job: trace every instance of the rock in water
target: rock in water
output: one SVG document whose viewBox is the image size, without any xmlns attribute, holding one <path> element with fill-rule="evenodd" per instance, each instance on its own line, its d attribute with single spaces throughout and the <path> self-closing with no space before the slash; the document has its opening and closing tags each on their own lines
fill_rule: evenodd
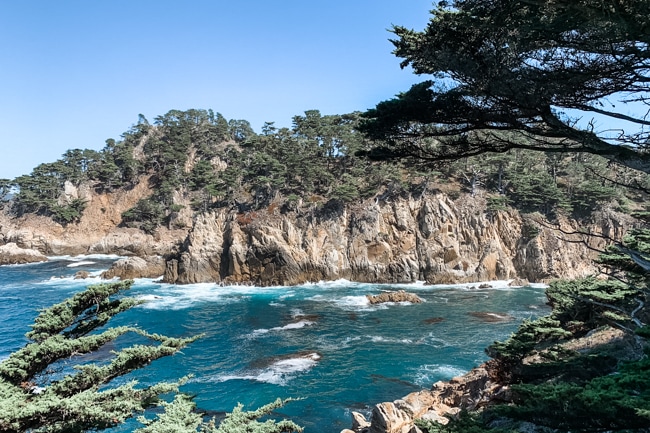
<svg viewBox="0 0 650 433">
<path fill-rule="evenodd" d="M 367 298 L 371 305 L 378 304 L 390 302 L 403 302 L 420 303 L 424 301 L 416 295 L 412 293 L 405 292 L 404 290 L 400 290 L 396 292 L 388 292 L 382 293 L 378 295 L 366 295 Z"/>
<path fill-rule="evenodd" d="M 116 277 L 121 279 L 146 278 L 154 278 L 162 276 L 165 271 L 165 263 L 163 258 L 154 256 L 145 258 L 135 257 L 130 257 L 118 260 L 106 271 L 102 273 L 101 277 L 105 279 L 110 279 Z"/>
<path fill-rule="evenodd" d="M 74 279 L 86 279 L 90 277 L 90 273 L 88 271 L 84 271 L 82 270 L 77 272 L 76 272 L 74 276 Z"/>
<path fill-rule="evenodd" d="M 530 284 L 530 282 L 528 280 L 520 278 L 515 278 L 515 279 L 511 281 L 508 285 L 510 287 L 522 287 L 529 286 Z"/>
<path fill-rule="evenodd" d="M 0 265 L 34 263 L 48 261 L 47 257 L 37 250 L 31 249 L 26 249 L 18 247 L 16 243 L 8 243 L 0 247 Z"/>
<path fill-rule="evenodd" d="M 467 314 L 488 323 L 492 323 L 509 321 L 515 319 L 509 315 L 504 313 L 484 312 L 470 312 Z"/>
<path fill-rule="evenodd" d="M 369 428 L 371 424 L 366 419 L 361 413 L 355 412 L 353 410 L 352 415 L 352 430 L 356 432 L 360 432 Z"/>
</svg>

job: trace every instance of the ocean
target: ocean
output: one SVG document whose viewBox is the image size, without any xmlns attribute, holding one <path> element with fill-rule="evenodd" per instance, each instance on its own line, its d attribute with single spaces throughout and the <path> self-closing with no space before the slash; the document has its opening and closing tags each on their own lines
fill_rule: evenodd
<svg viewBox="0 0 650 433">
<path fill-rule="evenodd" d="M 375 403 L 393 400 L 461 374 L 487 360 L 484 349 L 496 340 L 507 338 L 522 320 L 537 317 L 548 312 L 543 286 L 512 288 L 504 281 L 490 282 L 491 288 L 479 290 L 478 285 L 370 284 L 341 280 L 286 287 L 222 286 L 215 284 L 169 285 L 150 279 L 138 279 L 128 294 L 148 301 L 116 317 L 108 325 L 136 325 L 148 331 L 174 336 L 205 335 L 175 356 L 161 359 L 127 377 L 115 379 L 117 384 L 135 378 L 144 386 L 163 380 L 171 381 L 189 374 L 194 376 L 181 390 L 195 395 L 196 406 L 210 414 L 219 416 L 241 403 L 248 409 L 254 409 L 279 397 L 301 398 L 274 412 L 274 419 L 290 418 L 305 428 L 305 433 L 336 433 L 351 426 L 351 410 L 368 415 Z M 53 257 L 46 263 L 0 267 L 0 360 L 27 342 L 24 336 L 40 308 L 45 308 L 101 280 L 98 275 L 118 257 L 106 256 L 79 256 L 75 257 Z M 418 304 L 405 303 L 370 305 L 365 296 L 399 288 L 415 293 L 426 302 Z M 91 272 L 91 279 L 75 280 L 74 274 L 81 270 Z M 138 426 L 134 420 L 113 431 L 127 432 Z M 116 342 L 117 346 L 129 344 L 129 337 Z M 504 321 L 496 320 L 498 315 L 509 317 Z"/>
</svg>

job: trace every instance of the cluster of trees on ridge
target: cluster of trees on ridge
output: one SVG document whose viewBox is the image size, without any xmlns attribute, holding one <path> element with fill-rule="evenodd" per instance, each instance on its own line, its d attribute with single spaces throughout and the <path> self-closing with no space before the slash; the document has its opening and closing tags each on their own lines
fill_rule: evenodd
<svg viewBox="0 0 650 433">
<path fill-rule="evenodd" d="M 424 32 L 395 27 L 396 54 L 418 72 L 437 76 L 438 82 L 427 81 L 366 113 L 366 123 L 350 126 L 361 147 L 331 147 L 325 136 L 296 135 L 298 120 L 292 129 L 273 130 L 270 124 L 261 135 L 251 134 L 219 141 L 225 151 L 208 156 L 214 147 L 208 144 L 201 170 L 198 162 L 186 165 L 188 145 L 198 154 L 202 139 L 189 128 L 176 129 L 179 112 L 152 125 L 141 120 L 121 142 L 110 145 L 126 151 L 111 153 L 115 167 L 103 173 L 106 188 L 124 187 L 141 175 L 150 176 L 158 190 L 155 203 L 164 206 L 163 216 L 174 209 L 172 191 L 179 186 L 197 195 L 197 208 L 222 205 L 239 199 L 228 192 L 241 193 L 248 206 L 265 206 L 278 192 L 292 194 L 293 181 L 304 182 L 308 192 L 323 199 L 349 200 L 335 191 L 346 174 L 352 176 L 355 156 L 406 161 L 382 168 L 391 174 L 368 191 L 369 197 L 394 184 L 406 191 L 432 174 L 412 171 L 411 161 L 424 161 L 444 171 L 453 168 L 437 165 L 441 161 L 457 161 L 454 170 L 470 189 L 490 188 L 498 194 L 494 206 L 508 204 L 500 195 L 520 206 L 523 195 L 553 197 L 553 184 L 570 198 L 581 181 L 591 182 L 590 193 L 581 195 L 577 208 L 591 206 L 603 197 L 612 197 L 607 188 L 633 187 L 627 196 L 647 194 L 646 177 L 650 170 L 648 106 L 650 99 L 650 3 L 644 0 L 579 0 L 573 1 L 521 0 L 441 0 Z M 444 426 L 422 420 L 419 427 L 428 432 L 515 432 L 523 420 L 553 431 L 648 431 L 650 427 L 650 365 L 648 361 L 650 257 L 649 215 L 641 207 L 636 214 L 641 225 L 603 253 L 600 262 L 608 271 L 605 277 L 553 283 L 546 292 L 553 310 L 549 316 L 523 324 L 509 340 L 491 345 L 489 367 L 496 380 L 512 386 L 513 398 L 509 405 L 494 405 L 478 414 L 465 414 Z M 54 414 L 65 404 L 60 398 L 74 397 L 76 405 L 64 406 L 66 419 L 49 420 L 43 429 L 50 431 L 79 431 L 106 427 L 107 421 L 79 412 L 85 393 L 48 399 L 49 409 L 32 404 L 36 399 L 30 384 L 18 381 L 44 366 L 34 365 L 39 354 L 62 345 L 62 338 L 81 337 L 108 318 L 103 307 L 116 314 L 123 307 L 99 293 L 89 304 L 74 299 L 37 319 L 27 348 L 0 364 L 0 391 L 5 408 L 16 406 Z M 586 356 L 562 344 L 605 328 L 620 329 L 635 346 L 627 360 L 607 348 Z M 329 186 L 301 170 L 279 177 L 288 156 L 283 144 L 302 143 L 320 158 L 314 171 L 324 166 L 341 174 Z M 182 396 L 168 404 L 159 424 L 151 423 L 149 431 L 210 431 L 191 412 L 191 403 Z M 51 385 L 63 393 L 101 384 L 122 365 L 117 361 L 104 369 L 85 368 L 76 376 Z M 630 124 L 613 135 L 598 132 L 592 123 L 584 124 L 562 111 L 602 115 Z M 20 189 L 14 205 L 17 212 L 39 212 L 65 220 L 52 208 L 31 208 L 28 196 L 20 197 L 31 186 L 14 182 Z M 551 209 L 541 209 L 539 200 L 523 200 L 523 206 L 556 212 L 572 204 L 558 196 Z M 512 174 L 539 175 L 545 176 L 528 185 L 544 189 L 528 192 Z M 188 342 L 146 334 L 170 352 Z M 141 407 L 159 389 L 140 391 L 131 408 Z M 639 104 L 644 110 L 637 116 L 619 108 L 627 103 Z M 269 424 L 258 431 L 290 430 L 294 426 Z M 363 183 L 354 185 L 352 200 L 365 196 Z M 523 155 L 537 162 L 524 169 L 518 164 Z M 43 193 L 53 206 L 58 195 L 43 187 Z M 532 367 L 523 361 L 533 355 L 545 361 Z M 22 431 L 21 424 L 4 424 L 3 431 Z M 139 350 L 115 360 L 140 360 Z M 129 390 L 99 396 L 119 400 Z M 608 164 L 575 151 L 603 157 L 615 165 Z M 64 357 L 73 348 L 67 340 L 62 351 Z M 110 422 L 116 423 L 129 414 L 118 413 Z M 126 160 L 133 171 L 124 172 L 120 165 Z M 50 320 L 66 311 L 64 322 Z M 41 174 L 48 179 L 51 167 L 44 167 Z M 574 181 L 569 182 L 571 168 L 576 170 Z M 32 199 L 42 192 L 34 186 Z M 224 173 L 232 166 L 233 179 Z M 574 160 L 592 164 L 570 165 Z M 489 156 L 464 160 L 488 152 Z M 58 166 L 51 178 L 57 180 Z"/>
<path fill-rule="evenodd" d="M 143 116 L 117 141 L 109 139 L 102 151 L 70 149 L 58 161 L 40 164 L 28 175 L 1 182 L 4 193 L 16 190 L 10 210 L 17 215 L 32 213 L 49 216 L 65 225 L 79 220 L 87 203 L 81 198 L 67 199 L 64 194 L 66 182 L 78 188 L 84 185 L 99 192 L 110 192 L 131 187 L 147 178 L 155 192 L 123 214 L 123 224 L 151 232 L 164 225 L 173 225 L 174 214 L 188 205 L 196 212 L 221 207 L 235 207 L 240 211 L 261 209 L 275 203 L 283 211 L 321 206 L 330 201 L 342 203 L 356 202 L 370 198 L 421 193 L 446 183 L 445 189 L 487 194 L 491 210 L 502 210 L 512 206 L 526 212 L 540 212 L 550 217 L 559 211 L 581 219 L 605 204 L 624 211 L 638 209 L 645 195 L 621 186 L 630 183 L 650 188 L 650 178 L 647 174 L 611 163 L 603 157 L 579 152 L 556 154 L 517 148 L 500 154 L 464 157 L 454 162 L 430 162 L 393 160 L 391 164 L 379 163 L 365 157 L 377 143 L 368 139 L 363 131 L 374 124 L 359 113 L 340 115 L 322 115 L 317 109 L 293 118 L 293 128 L 278 128 L 268 122 L 257 135 L 246 120 L 227 120 L 213 110 L 192 110 L 184 111 L 173 110 L 149 123 Z M 380 141 L 383 147 L 392 141 Z"/>
</svg>

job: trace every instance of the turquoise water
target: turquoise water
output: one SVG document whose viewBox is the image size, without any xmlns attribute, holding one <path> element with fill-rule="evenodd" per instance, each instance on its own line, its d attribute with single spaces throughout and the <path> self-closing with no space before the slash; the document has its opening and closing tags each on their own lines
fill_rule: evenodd
<svg viewBox="0 0 650 433">
<path fill-rule="evenodd" d="M 468 286 L 378 285 L 335 281 L 291 287 L 220 286 L 212 284 L 177 286 L 138 279 L 130 294 L 149 301 L 116 317 L 110 325 L 135 324 L 144 329 L 173 336 L 206 335 L 178 355 L 159 360 L 132 375 L 145 385 L 162 380 L 173 380 L 190 373 L 195 376 L 182 390 L 195 394 L 199 408 L 216 415 L 229 411 L 239 402 L 252 409 L 281 397 L 301 397 L 275 413 L 275 418 L 289 417 L 305 427 L 307 433 L 336 433 L 350 426 L 350 411 L 368 414 L 374 404 L 395 399 L 465 372 L 486 360 L 484 348 L 494 341 L 508 336 L 522 319 L 535 317 L 547 311 L 542 287 L 508 288 L 505 282 L 492 283 L 493 289 L 475 289 Z M 71 277 L 79 270 L 88 270 L 96 276 L 116 258 L 103 256 L 55 257 L 48 263 L 0 267 L 0 360 L 26 343 L 24 336 L 39 309 L 60 301 L 99 279 L 75 280 Z M 421 304 L 395 304 L 372 306 L 367 303 L 365 295 L 403 288 L 426 300 Z M 487 312 L 510 315 L 513 319 L 505 322 L 490 322 L 470 313 Z M 128 337 L 117 344 L 129 344 Z M 131 424 L 120 431 L 131 430 Z"/>
</svg>

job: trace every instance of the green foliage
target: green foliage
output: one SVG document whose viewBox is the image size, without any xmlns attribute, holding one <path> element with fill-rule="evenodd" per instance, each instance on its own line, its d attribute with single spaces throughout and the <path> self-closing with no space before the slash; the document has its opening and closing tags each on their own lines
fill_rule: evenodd
<svg viewBox="0 0 650 433">
<path fill-rule="evenodd" d="M 399 26 L 393 27 L 395 54 L 402 59 L 401 67 L 411 66 L 416 74 L 428 75 L 436 79 L 422 82 L 391 100 L 382 102 L 365 114 L 364 131 L 377 142 L 368 155 L 382 160 L 400 157 L 431 161 L 448 161 L 488 152 L 502 153 L 510 149 L 551 150 L 555 152 L 581 151 L 602 155 L 622 165 L 650 173 L 650 161 L 643 109 L 631 114 L 627 107 L 629 101 L 645 99 L 648 91 L 648 20 L 650 5 L 644 1 L 627 2 L 623 8 L 617 0 L 583 0 L 568 2 L 513 0 L 438 1 L 425 29 L 418 31 Z M 596 120 L 590 120 L 597 115 L 617 123 L 622 129 L 616 134 L 595 126 Z"/>
<path fill-rule="evenodd" d="M 567 209 L 569 206 L 566 197 L 549 174 L 543 171 L 531 171 L 521 171 L 513 173 L 512 188 L 511 196 L 514 203 L 525 212 L 539 212 L 543 214 L 550 214 L 559 209 Z"/>
<path fill-rule="evenodd" d="M 165 218 L 165 211 L 162 205 L 150 198 L 140 200 L 140 201 L 132 208 L 122 214 L 122 221 L 126 226 L 139 228 L 145 232 L 151 234 L 161 225 Z"/>
<path fill-rule="evenodd" d="M 30 175 L 17 178 L 8 187 L 15 185 L 19 190 L 12 208 L 17 214 L 34 213 L 50 216 L 64 225 L 78 221 L 83 211 L 83 202 L 67 202 L 62 192 L 66 181 L 78 186 L 93 187 L 99 192 L 111 192 L 128 188 L 147 179 L 154 193 L 123 213 L 123 224 L 150 233 L 170 221 L 180 205 L 190 203 L 194 211 L 204 211 L 225 206 L 248 210 L 268 207 L 271 203 L 293 195 L 305 199 L 301 202 L 310 206 L 331 200 L 342 202 L 422 193 L 423 190 L 435 188 L 434 180 L 447 182 L 449 186 L 464 184 L 473 194 L 488 195 L 488 211 L 492 212 L 513 207 L 526 212 L 540 212 L 551 216 L 573 210 L 575 215 L 586 218 L 603 203 L 645 200 L 643 193 L 630 194 L 614 182 L 650 183 L 646 178 L 606 164 L 604 159 L 577 153 L 548 154 L 519 149 L 503 153 L 464 158 L 459 161 L 435 167 L 435 172 L 412 159 L 408 165 L 397 160 L 390 164 L 380 164 L 358 156 L 373 145 L 360 131 L 361 118 L 359 113 L 340 115 L 323 115 L 316 109 L 294 117 L 292 128 L 276 128 L 271 122 L 264 126 L 261 134 L 255 134 L 246 120 L 226 120 L 221 114 L 206 110 L 171 110 L 151 124 L 142 117 L 117 141 L 110 138 L 100 152 L 76 149 L 66 152 L 61 160 L 38 166 Z M 509 132 L 499 132 L 500 136 L 510 137 Z M 284 210 L 294 209 L 290 204 Z"/>
<path fill-rule="evenodd" d="M 95 285 L 63 302 L 41 311 L 27 337 L 31 341 L 0 364 L 0 431 L 13 432 L 31 431 L 64 432 L 77 432 L 114 426 L 149 406 L 161 394 L 178 390 L 179 383 L 163 383 L 144 388 L 136 388 L 137 382 L 111 387 L 110 382 L 115 378 L 142 367 L 161 357 L 173 354 L 199 337 L 173 338 L 148 333 L 133 327 L 108 328 L 99 333 L 91 333 L 117 314 L 137 304 L 133 299 L 113 297 L 131 286 L 131 281 Z M 108 363 L 96 364 L 84 362 L 82 355 L 93 352 L 127 333 L 136 333 L 157 344 L 139 344 L 113 352 L 114 356 Z M 64 361 L 75 367 L 76 372 L 70 372 L 57 379 L 51 378 L 57 371 L 51 366 Z"/>
<path fill-rule="evenodd" d="M 509 199 L 505 196 L 498 195 L 500 196 L 492 196 L 487 198 L 487 209 L 492 212 L 501 211 L 507 210 L 508 208 Z"/>
<path fill-rule="evenodd" d="M 621 244 L 608 246 L 605 251 L 599 256 L 598 263 L 607 266 L 609 272 L 618 278 L 624 280 L 630 284 L 642 287 L 647 287 L 650 283 L 650 231 L 645 223 L 644 226 L 629 230 L 624 237 Z"/>
<path fill-rule="evenodd" d="M 505 359 L 509 361 L 519 360 L 528 355 L 540 342 L 555 341 L 571 337 L 572 333 L 562 328 L 560 321 L 549 316 L 545 316 L 534 320 L 524 320 L 516 332 L 503 342 L 494 342 L 487 350 L 488 355 L 497 359 Z"/>
<path fill-rule="evenodd" d="M 66 205 L 53 205 L 51 210 L 53 219 L 58 222 L 64 225 L 79 221 L 85 208 L 88 205 L 84 199 L 77 198 L 72 200 Z"/>
<path fill-rule="evenodd" d="M 195 405 L 187 395 L 180 394 L 176 396 L 172 402 L 163 402 L 164 412 L 152 421 L 140 416 L 139 420 L 146 426 L 137 430 L 133 433 L 193 433 L 197 432 L 202 433 L 290 433 L 295 432 L 299 433 L 303 431 L 301 427 L 291 421 L 285 420 L 281 421 L 269 420 L 260 423 L 258 419 L 265 417 L 278 408 L 293 400 L 290 399 L 283 400 L 279 399 L 254 411 L 244 411 L 241 404 L 234 408 L 217 427 L 215 420 L 203 421 L 202 416 L 195 411 Z"/>
<path fill-rule="evenodd" d="M 190 398 L 183 394 L 176 394 L 172 402 L 160 401 L 159 396 L 177 392 L 186 379 L 173 383 L 160 383 L 142 388 L 134 380 L 119 386 L 111 385 L 114 379 L 141 368 L 162 357 L 173 355 L 200 337 L 174 338 L 147 332 L 135 327 L 123 326 L 96 331 L 106 325 L 110 318 L 142 302 L 131 298 L 120 297 L 120 293 L 131 288 L 132 281 L 117 282 L 94 285 L 64 301 L 41 311 L 26 336 L 30 341 L 25 347 L 13 353 L 0 364 L 0 432 L 74 432 L 95 431 L 113 427 L 154 405 L 162 405 L 165 411 L 153 420 L 140 419 L 146 426 L 136 431 L 143 433 L 187 433 L 191 432 L 222 433 L 263 433 L 302 432 L 301 428 L 290 421 L 256 421 L 291 400 L 279 400 L 249 413 L 238 406 L 217 428 L 214 421 L 203 422 Z M 92 364 L 83 357 L 109 344 L 119 348 L 119 338 L 127 333 L 136 334 L 148 344 L 136 344 L 111 351 L 112 357 Z"/>
<path fill-rule="evenodd" d="M 615 280 L 607 280 L 592 278 L 558 281 L 551 284 L 546 292 L 550 305 L 554 308 L 553 316 L 564 322 L 579 322 L 587 329 L 593 329 L 606 324 L 620 323 L 627 324 L 631 319 L 631 313 L 638 305 L 638 301 L 643 295 L 637 288 Z"/>
<path fill-rule="evenodd" d="M 461 412 L 458 417 L 451 418 L 448 423 L 444 425 L 431 420 L 419 419 L 414 422 L 424 433 L 513 433 L 521 431 L 516 428 L 496 428 L 487 426 L 485 421 L 480 415 L 466 412 Z"/>
<path fill-rule="evenodd" d="M 189 396 L 182 394 L 177 394 L 172 402 L 160 402 L 165 411 L 159 415 L 156 419 L 150 420 L 142 416 L 137 419 L 146 426 L 138 429 L 133 433 L 180 433 L 213 432 L 213 424 L 202 425 L 203 421 L 201 415 L 194 411 L 195 405 Z"/>
<path fill-rule="evenodd" d="M 227 415 L 215 433 L 272 433 L 295 432 L 303 432 L 302 428 L 291 421 L 285 420 L 278 422 L 272 420 L 268 420 L 262 423 L 255 421 L 260 418 L 269 415 L 274 410 L 281 407 L 292 399 L 287 400 L 277 399 L 277 400 L 253 411 L 243 411 L 243 405 L 239 404 L 233 411 Z"/>
<path fill-rule="evenodd" d="M 525 384 L 513 386 L 516 405 L 499 407 L 496 412 L 509 417 L 527 421 L 562 430 L 581 431 L 613 431 L 627 429 L 646 429 L 650 427 L 650 361 L 646 358 L 639 361 L 627 363 L 621 367 L 617 374 L 597 377 L 584 384 L 552 383 L 534 386 Z"/>
</svg>

